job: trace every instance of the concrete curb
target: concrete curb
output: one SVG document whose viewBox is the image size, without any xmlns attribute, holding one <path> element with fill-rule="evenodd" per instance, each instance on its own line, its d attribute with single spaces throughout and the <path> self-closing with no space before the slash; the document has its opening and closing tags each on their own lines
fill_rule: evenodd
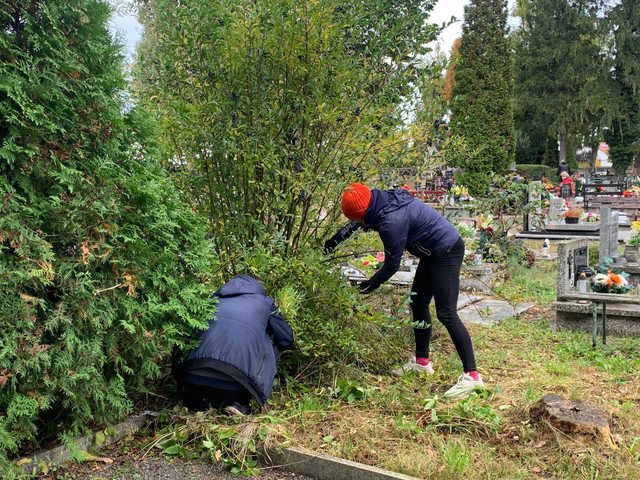
<svg viewBox="0 0 640 480">
<path fill-rule="evenodd" d="M 393 472 L 297 447 L 289 447 L 276 450 L 272 450 L 264 454 L 263 458 L 266 462 L 283 470 L 311 477 L 317 480 L 421 480 L 415 477 Z M 124 438 L 137 432 L 152 418 L 158 416 L 156 412 L 146 411 L 140 414 L 132 416 L 120 423 L 105 430 L 81 437 L 75 443 L 76 450 L 86 452 L 116 443 Z M 41 472 L 48 472 L 51 466 L 60 464 L 72 458 L 72 451 L 65 446 L 60 446 L 37 453 L 32 456 L 20 459 L 15 463 L 28 475 L 34 475 Z"/>
<path fill-rule="evenodd" d="M 279 451 L 269 451 L 270 463 L 287 471 L 311 477 L 317 480 L 419 480 L 418 478 L 385 470 L 367 465 L 335 457 L 296 447 L 289 447 Z"/>
<path fill-rule="evenodd" d="M 110 445 L 117 442 L 130 435 L 139 431 L 150 418 L 157 416 L 155 412 L 146 411 L 140 414 L 131 416 L 124 421 L 116 425 L 89 435 L 83 436 L 75 441 L 75 448 L 80 451 L 87 452 L 94 448 L 99 448 Z M 72 451 L 67 447 L 63 445 L 44 451 L 38 452 L 32 456 L 22 458 L 15 463 L 22 469 L 25 474 L 30 474 L 34 475 L 40 472 L 46 472 L 53 465 L 60 464 L 72 458 Z"/>
</svg>

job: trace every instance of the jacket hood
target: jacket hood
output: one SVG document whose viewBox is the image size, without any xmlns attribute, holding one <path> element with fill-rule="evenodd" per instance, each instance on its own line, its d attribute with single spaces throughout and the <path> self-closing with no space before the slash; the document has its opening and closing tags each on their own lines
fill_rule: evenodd
<svg viewBox="0 0 640 480">
<path fill-rule="evenodd" d="M 371 189 L 371 200 L 364 219 L 366 225 L 373 225 L 376 221 L 381 213 L 394 211 L 412 202 L 414 198 L 410 193 L 403 189 L 382 191 L 375 189 Z"/>
<path fill-rule="evenodd" d="M 265 290 L 261 283 L 252 277 L 246 274 L 242 274 L 237 276 L 236 276 L 222 286 L 215 294 L 220 297 L 227 297 L 245 294 L 256 294 L 265 295 Z"/>
</svg>

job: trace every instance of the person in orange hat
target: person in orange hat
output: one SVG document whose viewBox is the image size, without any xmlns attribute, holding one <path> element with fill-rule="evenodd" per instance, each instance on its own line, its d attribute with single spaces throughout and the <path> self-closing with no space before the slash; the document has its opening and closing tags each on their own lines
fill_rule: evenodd
<svg viewBox="0 0 640 480">
<path fill-rule="evenodd" d="M 392 373 L 399 375 L 414 370 L 430 374 L 435 373 L 429 358 L 429 347 L 431 335 L 431 320 L 428 307 L 432 297 L 435 301 L 438 319 L 445 325 L 452 339 L 463 365 L 463 373 L 456 384 L 445 393 L 446 398 L 463 399 L 476 388 L 485 386 L 477 370 L 471 339 L 467 330 L 457 314 L 457 303 L 460 283 L 459 276 L 465 248 L 464 243 L 455 227 L 431 207 L 413 196 L 404 189 L 388 190 L 369 189 L 365 184 L 353 183 L 343 192 L 342 201 L 343 214 L 352 221 L 324 243 L 324 253 L 331 253 L 343 241 L 361 228 L 377 231 L 384 245 L 385 259 L 382 267 L 369 279 L 358 286 L 363 294 L 372 292 L 389 279 L 399 268 L 404 250 L 418 257 L 419 261 L 411 291 L 411 305 L 414 324 L 420 326 L 413 329 L 416 343 L 415 357 Z"/>
</svg>

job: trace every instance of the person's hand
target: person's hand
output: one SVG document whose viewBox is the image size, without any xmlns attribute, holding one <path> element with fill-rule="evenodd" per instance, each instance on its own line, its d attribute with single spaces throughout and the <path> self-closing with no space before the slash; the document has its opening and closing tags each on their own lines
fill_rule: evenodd
<svg viewBox="0 0 640 480">
<path fill-rule="evenodd" d="M 370 281 L 365 281 L 361 283 L 358 286 L 361 294 L 367 294 L 373 291 L 369 282 Z"/>
<path fill-rule="evenodd" d="M 324 243 L 322 250 L 323 255 L 329 255 L 333 253 L 336 248 L 338 244 L 333 237 Z"/>
</svg>

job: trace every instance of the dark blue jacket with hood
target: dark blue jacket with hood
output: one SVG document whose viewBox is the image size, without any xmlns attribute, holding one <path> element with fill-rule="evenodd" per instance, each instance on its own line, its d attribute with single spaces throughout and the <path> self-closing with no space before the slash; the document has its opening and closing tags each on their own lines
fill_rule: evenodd
<svg viewBox="0 0 640 480">
<path fill-rule="evenodd" d="M 278 351 L 273 346 L 280 350 L 291 348 L 294 339 L 292 330 L 278 311 L 272 298 L 266 296 L 264 288 L 258 281 L 248 275 L 235 276 L 214 294 L 217 299 L 216 315 L 209 323 L 209 328 L 202 332 L 200 344 L 198 348 L 189 352 L 179 370 L 182 377 L 202 379 L 190 382 L 206 385 L 215 386 L 229 380 L 236 382 L 250 392 L 261 405 L 265 403 L 271 392 L 275 375 Z"/>
<path fill-rule="evenodd" d="M 390 278 L 399 269 L 404 249 L 419 257 L 443 255 L 456 244 L 460 237 L 455 227 L 431 207 L 402 189 L 382 191 L 372 188 L 370 202 L 364 217 L 364 230 L 372 229 L 378 232 L 383 243 L 385 251 L 385 259 L 383 267 L 359 287 L 365 292 L 373 291 Z M 360 224 L 352 223 L 345 227 L 333 237 L 325 243 L 325 251 L 331 251 L 341 242 L 357 230 Z"/>
</svg>

